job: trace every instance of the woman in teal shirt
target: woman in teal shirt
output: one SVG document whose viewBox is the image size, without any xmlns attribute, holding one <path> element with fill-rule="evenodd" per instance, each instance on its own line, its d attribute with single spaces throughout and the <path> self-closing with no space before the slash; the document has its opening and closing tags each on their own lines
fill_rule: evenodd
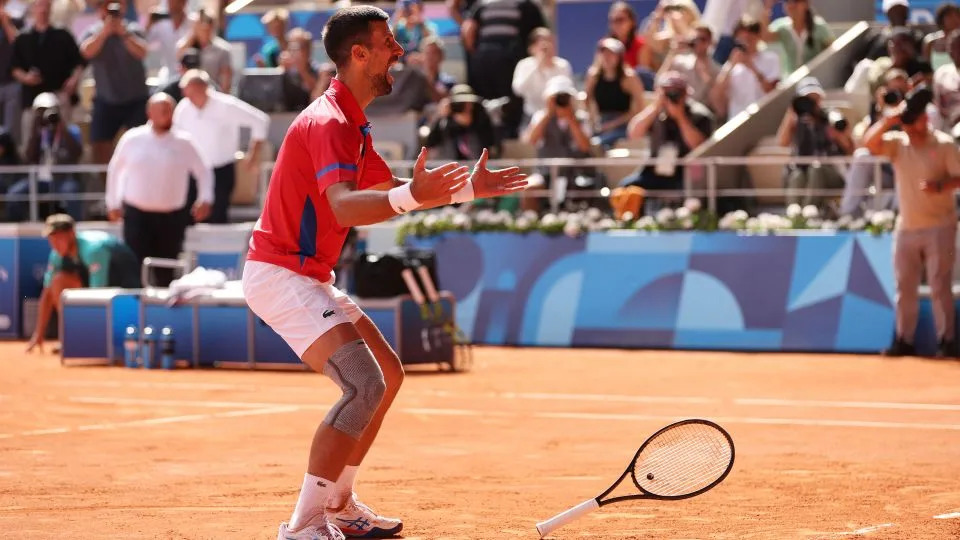
<svg viewBox="0 0 960 540">
<path fill-rule="evenodd" d="M 784 0 L 786 15 L 771 22 L 761 37 L 768 43 L 779 43 L 784 51 L 782 66 L 785 77 L 814 58 L 832 44 L 834 36 L 826 21 L 815 13 L 808 0 Z M 769 21 L 774 2 L 766 0 L 766 20 Z"/>
</svg>

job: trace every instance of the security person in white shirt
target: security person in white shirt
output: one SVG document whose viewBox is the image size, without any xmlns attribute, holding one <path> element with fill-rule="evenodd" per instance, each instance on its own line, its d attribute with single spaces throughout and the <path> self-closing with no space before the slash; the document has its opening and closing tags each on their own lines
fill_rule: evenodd
<svg viewBox="0 0 960 540">
<path fill-rule="evenodd" d="M 213 179 L 211 170 L 201 157 L 191 135 L 171 128 L 175 102 L 168 94 L 158 93 L 151 97 L 147 106 L 148 123 L 129 130 L 121 137 L 107 169 L 106 204 L 110 221 L 123 220 L 124 241 L 133 251 L 141 262 L 146 257 L 177 258 L 182 248 L 186 229 L 190 222 L 191 208 L 187 201 L 188 187 L 191 175 L 197 180 L 199 195 L 198 201 L 192 205 L 192 217 L 200 222 L 208 217 L 213 199 Z M 156 275 L 159 286 L 167 285 L 172 278 L 172 273 L 158 270 Z"/>
<path fill-rule="evenodd" d="M 180 101 L 174 113 L 174 123 L 178 129 L 183 130 L 192 135 L 204 160 L 213 170 L 215 180 L 213 205 L 209 223 L 225 223 L 229 220 L 227 212 L 235 181 L 236 153 L 238 149 L 241 127 L 251 129 L 250 144 L 243 166 L 253 169 L 257 166 L 262 143 L 266 138 L 270 118 L 263 112 L 235 97 L 212 89 L 209 74 L 200 70 L 190 70 L 183 75 L 180 84 L 185 99 Z"/>
</svg>

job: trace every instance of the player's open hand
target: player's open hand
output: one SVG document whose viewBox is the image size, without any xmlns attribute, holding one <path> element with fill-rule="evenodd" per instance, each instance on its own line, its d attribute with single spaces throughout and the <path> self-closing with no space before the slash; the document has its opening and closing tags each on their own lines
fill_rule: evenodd
<svg viewBox="0 0 960 540">
<path fill-rule="evenodd" d="M 494 170 L 487 169 L 488 151 L 485 147 L 475 166 L 472 178 L 474 197 L 478 199 L 495 197 L 509 194 L 524 190 L 528 187 L 527 175 L 520 172 L 519 167 L 509 167 L 504 169 Z"/>
<path fill-rule="evenodd" d="M 422 204 L 450 197 L 454 193 L 463 187 L 469 179 L 469 169 L 454 162 L 448 163 L 433 169 L 426 169 L 425 165 L 427 156 L 426 148 L 422 148 L 414 166 L 412 182 L 410 186 L 411 193 L 416 200 Z"/>
</svg>

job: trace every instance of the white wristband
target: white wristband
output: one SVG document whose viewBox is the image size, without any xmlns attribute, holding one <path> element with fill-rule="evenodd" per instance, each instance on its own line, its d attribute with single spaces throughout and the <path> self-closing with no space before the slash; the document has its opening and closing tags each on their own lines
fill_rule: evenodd
<svg viewBox="0 0 960 540">
<path fill-rule="evenodd" d="M 411 184 L 408 182 L 393 188 L 388 191 L 388 199 L 391 206 L 396 213 L 402 215 L 414 210 L 420 207 L 420 203 L 413 196 L 411 190 Z"/>
<path fill-rule="evenodd" d="M 468 180 L 465 185 L 451 196 L 451 203 L 463 203 L 472 201 L 475 197 L 472 181 Z"/>
</svg>

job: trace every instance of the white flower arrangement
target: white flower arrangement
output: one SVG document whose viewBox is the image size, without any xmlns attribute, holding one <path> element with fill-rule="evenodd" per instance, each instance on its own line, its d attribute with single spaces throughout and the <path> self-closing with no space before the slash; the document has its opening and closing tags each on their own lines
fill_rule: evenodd
<svg viewBox="0 0 960 540">
<path fill-rule="evenodd" d="M 629 213 L 616 220 L 595 208 L 574 212 L 547 213 L 541 216 L 529 210 L 516 215 L 503 211 L 496 212 L 485 209 L 468 212 L 450 208 L 410 214 L 404 217 L 398 231 L 398 242 L 410 235 L 426 237 L 452 232 L 511 232 L 521 234 L 536 232 L 548 235 L 563 235 L 574 238 L 589 232 L 602 232 L 611 230 L 666 231 L 737 231 L 753 234 L 766 234 L 792 230 L 851 231 L 865 231 L 875 234 L 893 231 L 898 216 L 891 210 L 868 212 L 862 217 L 853 219 L 846 215 L 834 221 L 823 218 L 815 206 L 801 207 L 795 204 L 788 206 L 784 215 L 767 213 L 751 216 L 744 210 L 736 210 L 718 218 L 702 208 L 698 199 L 689 199 L 678 209 L 662 208 L 653 216 L 647 215 L 636 218 Z"/>
</svg>

